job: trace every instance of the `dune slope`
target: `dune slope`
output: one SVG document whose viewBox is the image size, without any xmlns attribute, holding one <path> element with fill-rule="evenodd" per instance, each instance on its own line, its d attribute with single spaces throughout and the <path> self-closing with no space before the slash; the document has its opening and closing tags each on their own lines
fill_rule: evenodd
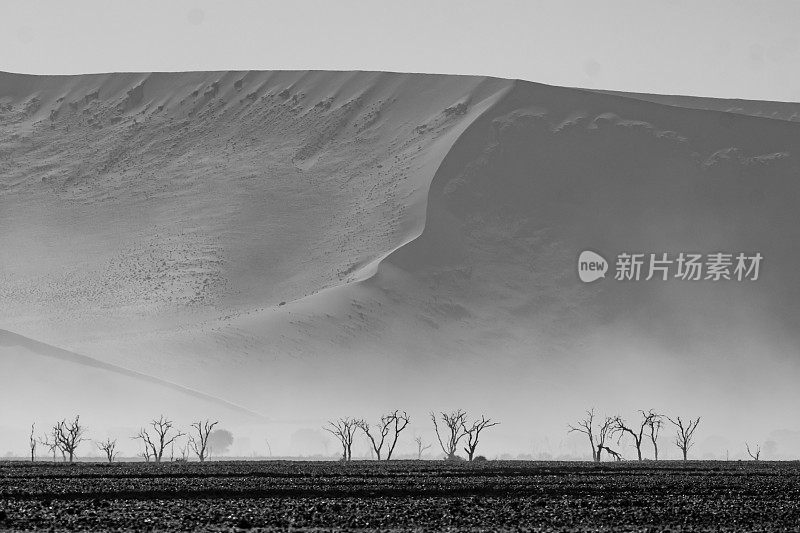
<svg viewBox="0 0 800 533">
<path fill-rule="evenodd" d="M 509 420 L 495 431 L 495 449 L 527 450 L 548 435 L 548 450 L 572 453 L 573 440 L 562 441 L 564 423 L 590 405 L 609 412 L 654 408 L 707 415 L 710 433 L 733 439 L 744 429 L 768 432 L 796 402 L 798 289 L 794 274 L 797 262 L 800 123 L 757 116 L 759 103 L 750 101 L 746 114 L 709 101 L 657 103 L 646 98 L 487 78 L 351 72 L 214 72 L 43 77 L 0 75 L 0 299 L 0 323 L 6 329 L 249 407 L 292 427 L 314 426 L 331 415 L 370 415 L 397 405 L 419 414 L 416 430 L 425 432 L 424 412 L 462 406 Z M 658 281 L 580 283 L 576 273 L 577 254 L 584 249 L 599 250 L 611 263 L 619 252 L 760 252 L 765 258 L 759 281 Z M 35 384 L 35 374 L 20 366 L 17 375 Z"/>
</svg>

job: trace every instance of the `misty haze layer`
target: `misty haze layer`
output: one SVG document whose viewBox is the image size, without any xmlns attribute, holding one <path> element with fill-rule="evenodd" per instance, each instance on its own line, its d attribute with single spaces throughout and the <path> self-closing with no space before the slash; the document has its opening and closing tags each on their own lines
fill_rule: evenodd
<svg viewBox="0 0 800 533">
<path fill-rule="evenodd" d="M 14 384 L 2 390 L 4 433 L 20 440 L 1 444 L 21 448 L 30 421 L 48 422 L 79 412 L 96 431 L 126 431 L 165 411 L 185 424 L 193 417 L 217 416 L 255 440 L 268 433 L 283 454 L 293 454 L 291 436 L 338 416 L 376 417 L 386 409 L 404 408 L 414 416 L 413 431 L 432 439 L 426 412 L 462 407 L 503 421 L 485 437 L 485 453 L 584 453 L 582 441 L 566 437 L 565 427 L 586 408 L 633 417 L 639 408 L 704 418 L 699 455 L 737 447 L 742 439 L 765 440 L 773 430 L 790 429 L 798 378 L 798 215 L 800 127 L 790 105 L 679 99 L 657 104 L 640 95 L 609 94 L 491 78 L 352 72 L 210 72 L 206 73 L 51 76 L 0 75 L 0 328 L 8 331 L 0 344 L 0 369 Z M 758 281 L 600 281 L 583 285 L 576 274 L 576 257 L 583 249 L 597 250 L 611 261 L 619 252 L 761 252 L 765 261 Z M 49 351 L 17 335 L 71 351 Z"/>
</svg>

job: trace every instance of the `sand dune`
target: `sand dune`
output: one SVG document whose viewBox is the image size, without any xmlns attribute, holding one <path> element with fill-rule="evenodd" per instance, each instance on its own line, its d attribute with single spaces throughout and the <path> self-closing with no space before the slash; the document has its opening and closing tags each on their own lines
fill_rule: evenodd
<svg viewBox="0 0 800 533">
<path fill-rule="evenodd" d="M 786 117 L 753 117 L 773 104 L 751 102 L 743 113 L 714 101 L 675 102 L 489 78 L 355 72 L 214 72 L 43 77 L 0 75 L 0 323 L 6 329 L 242 405 L 279 422 L 285 443 L 293 428 L 317 426 L 326 416 L 373 414 L 399 405 L 418 414 L 416 431 L 424 432 L 426 410 L 463 406 L 508 420 L 495 431 L 495 450 L 530 451 L 533 445 L 567 453 L 574 444 L 562 436 L 567 419 L 591 404 L 610 412 L 653 407 L 707 415 L 709 432 L 732 440 L 744 429 L 768 433 L 796 401 L 798 301 L 797 263 L 800 126 Z M 762 277 L 757 283 L 580 283 L 575 272 L 577 253 L 589 247 L 612 257 L 620 252 L 759 251 L 766 257 Z M 35 388 L 38 373 L 21 368 L 19 375 Z M 697 405 L 710 395 L 720 400 L 712 405 Z"/>
<path fill-rule="evenodd" d="M 724 99 L 676 95 L 666 95 L 635 93 L 627 93 L 612 91 L 596 91 L 605 94 L 610 94 L 668 105 L 693 109 L 723 111 L 727 113 L 739 114 L 781 120 L 800 121 L 800 103 L 788 102 L 757 101 L 738 99 Z"/>
</svg>

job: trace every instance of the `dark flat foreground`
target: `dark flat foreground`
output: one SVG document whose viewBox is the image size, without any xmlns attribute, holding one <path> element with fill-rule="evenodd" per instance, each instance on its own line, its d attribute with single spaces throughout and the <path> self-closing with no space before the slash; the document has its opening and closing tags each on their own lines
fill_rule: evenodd
<svg viewBox="0 0 800 533">
<path fill-rule="evenodd" d="M 349 464 L 310 462 L 255 462 L 169 463 L 71 464 L 0 462 L 0 528 L 19 530 L 196 530 L 229 531 L 234 529 L 316 531 L 344 530 L 487 531 L 800 531 L 800 463 L 680 462 L 592 464 L 586 463 L 526 462 L 448 463 L 441 461 L 400 461 L 387 464 L 360 461 Z"/>
</svg>

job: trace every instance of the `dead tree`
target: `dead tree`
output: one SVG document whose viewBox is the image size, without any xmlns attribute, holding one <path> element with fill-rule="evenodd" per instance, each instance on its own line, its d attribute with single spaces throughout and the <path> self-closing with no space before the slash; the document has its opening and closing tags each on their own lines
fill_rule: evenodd
<svg viewBox="0 0 800 533">
<path fill-rule="evenodd" d="M 569 432 L 578 432 L 587 435 L 590 444 L 592 455 L 592 460 L 597 463 L 599 460 L 594 438 L 594 415 L 595 417 L 594 407 L 590 410 L 586 411 L 586 417 L 578 422 L 576 426 L 569 425 Z"/>
<path fill-rule="evenodd" d="M 117 439 L 112 440 L 109 436 L 105 441 L 101 442 L 97 442 L 96 445 L 100 451 L 103 451 L 106 455 L 108 462 L 111 464 L 118 453 L 115 450 L 117 443 Z"/>
<path fill-rule="evenodd" d="M 423 454 L 426 450 L 431 448 L 432 444 L 424 445 L 422 437 L 419 436 L 414 439 L 417 445 L 417 460 L 421 460 Z"/>
<path fill-rule="evenodd" d="M 617 452 L 609 447 L 603 446 L 602 449 L 606 451 L 609 455 L 613 456 L 616 461 L 620 461 L 622 460 L 622 456 Z"/>
<path fill-rule="evenodd" d="M 157 463 L 161 463 L 165 449 L 179 437 L 185 434 L 174 428 L 174 423 L 162 415 L 157 419 L 153 419 L 150 424 L 152 428 L 153 434 L 151 435 L 148 429 L 144 428 L 140 429 L 139 433 L 132 438 L 135 440 L 141 440 L 148 455 Z M 145 460 L 150 460 L 146 456 Z"/>
<path fill-rule="evenodd" d="M 499 423 L 486 418 L 482 415 L 480 420 L 476 420 L 468 429 L 465 424 L 463 427 L 467 437 L 467 445 L 464 449 L 468 456 L 468 461 L 472 462 L 478 443 L 480 434 L 484 429 L 498 425 Z"/>
<path fill-rule="evenodd" d="M 612 429 L 612 433 L 619 435 L 617 442 L 618 444 L 623 436 L 627 433 L 633 438 L 637 454 L 638 460 L 642 462 L 642 453 L 641 449 L 644 437 L 645 428 L 648 427 L 653 417 L 658 417 L 652 410 L 651 412 L 639 411 L 642 415 L 642 420 L 638 428 L 628 426 L 622 417 L 618 416 L 614 417 Z"/>
<path fill-rule="evenodd" d="M 404 411 L 395 410 L 394 412 L 386 414 L 382 416 L 380 422 L 376 427 L 377 431 L 373 431 L 368 423 L 364 419 L 355 421 L 356 425 L 365 433 L 370 440 L 373 449 L 378 460 L 381 461 L 381 455 L 384 443 L 387 445 L 387 452 L 386 461 L 390 460 L 400 434 L 410 422 L 410 416 Z M 394 436 L 387 438 L 391 432 Z"/>
<path fill-rule="evenodd" d="M 401 432 L 407 427 L 410 422 L 410 416 L 404 411 L 395 410 L 391 415 L 392 419 L 392 423 L 391 427 L 393 435 L 391 442 L 387 442 L 388 449 L 387 450 L 387 456 L 386 460 L 389 461 L 394 451 Z"/>
<path fill-rule="evenodd" d="M 614 420 L 612 417 L 606 417 L 600 426 L 597 437 L 597 450 L 596 461 L 600 463 L 603 449 L 607 451 L 610 449 L 605 444 L 606 440 L 613 434 Z"/>
<path fill-rule="evenodd" d="M 369 439 L 373 450 L 378 461 L 380 461 L 383 447 L 387 436 L 390 430 L 391 415 L 382 415 L 380 421 L 376 427 L 372 430 L 370 425 L 364 419 L 356 420 L 355 422 L 356 426 L 364 432 Z"/>
<path fill-rule="evenodd" d="M 343 461 L 351 461 L 352 457 L 352 445 L 355 432 L 358 427 L 358 420 L 347 418 L 341 418 L 336 421 L 329 421 L 328 424 L 330 427 L 324 426 L 323 429 L 332 434 L 337 438 L 342 446 L 343 451 L 342 458 Z"/>
<path fill-rule="evenodd" d="M 31 430 L 29 438 L 29 443 L 31 462 L 35 462 L 36 450 L 38 442 L 37 438 L 35 436 L 35 422 L 31 426 Z"/>
<path fill-rule="evenodd" d="M 190 446 L 188 442 L 185 445 L 180 447 L 179 451 L 180 453 L 180 457 L 175 461 L 180 462 L 188 462 L 189 455 L 190 451 Z"/>
<path fill-rule="evenodd" d="M 675 444 L 682 452 L 683 460 L 687 460 L 688 452 L 693 445 L 694 434 L 700 421 L 700 417 L 694 420 L 690 419 L 686 423 L 679 416 L 674 420 L 671 418 L 667 417 L 670 422 L 676 427 L 676 435 Z"/>
<path fill-rule="evenodd" d="M 58 449 L 62 452 L 62 456 L 68 459 L 71 464 L 74 460 L 75 453 L 78 447 L 85 439 L 86 428 L 80 425 L 78 414 L 71 422 L 67 423 L 65 419 L 55 425 L 53 429 L 53 436 Z"/>
<path fill-rule="evenodd" d="M 457 457 L 456 452 L 458 448 L 459 441 L 467 435 L 465 426 L 466 420 L 466 413 L 460 409 L 449 413 L 440 413 L 442 421 L 446 428 L 445 438 L 443 439 L 438 426 L 436 416 L 433 412 L 429 413 L 433 423 L 439 444 L 445 455 L 447 460 L 455 460 Z M 444 434 L 445 429 L 441 430 Z"/>
<path fill-rule="evenodd" d="M 50 452 L 53 456 L 53 462 L 56 462 L 56 453 L 59 449 L 58 444 L 55 438 L 55 429 L 52 429 L 50 434 L 44 436 L 39 438 L 39 443 L 48 448 Z"/>
<path fill-rule="evenodd" d="M 209 452 L 208 446 L 209 437 L 214 427 L 219 422 L 217 421 L 212 422 L 209 420 L 193 422 L 191 426 L 195 433 L 190 433 L 188 440 L 188 445 L 194 452 L 197 456 L 200 462 L 204 462 L 208 456 Z"/>
<path fill-rule="evenodd" d="M 745 443 L 746 447 L 747 453 L 754 461 L 758 461 L 760 460 L 760 456 L 761 450 L 760 445 L 756 445 L 752 451 L 748 443 Z"/>
<path fill-rule="evenodd" d="M 653 445 L 654 451 L 654 460 L 658 461 L 658 446 L 657 442 L 659 433 L 663 426 L 663 416 L 659 414 L 654 414 L 651 410 L 648 414 L 652 415 L 647 423 L 650 439 Z M 642 413 L 644 417 L 644 412 L 642 412 Z"/>
</svg>

